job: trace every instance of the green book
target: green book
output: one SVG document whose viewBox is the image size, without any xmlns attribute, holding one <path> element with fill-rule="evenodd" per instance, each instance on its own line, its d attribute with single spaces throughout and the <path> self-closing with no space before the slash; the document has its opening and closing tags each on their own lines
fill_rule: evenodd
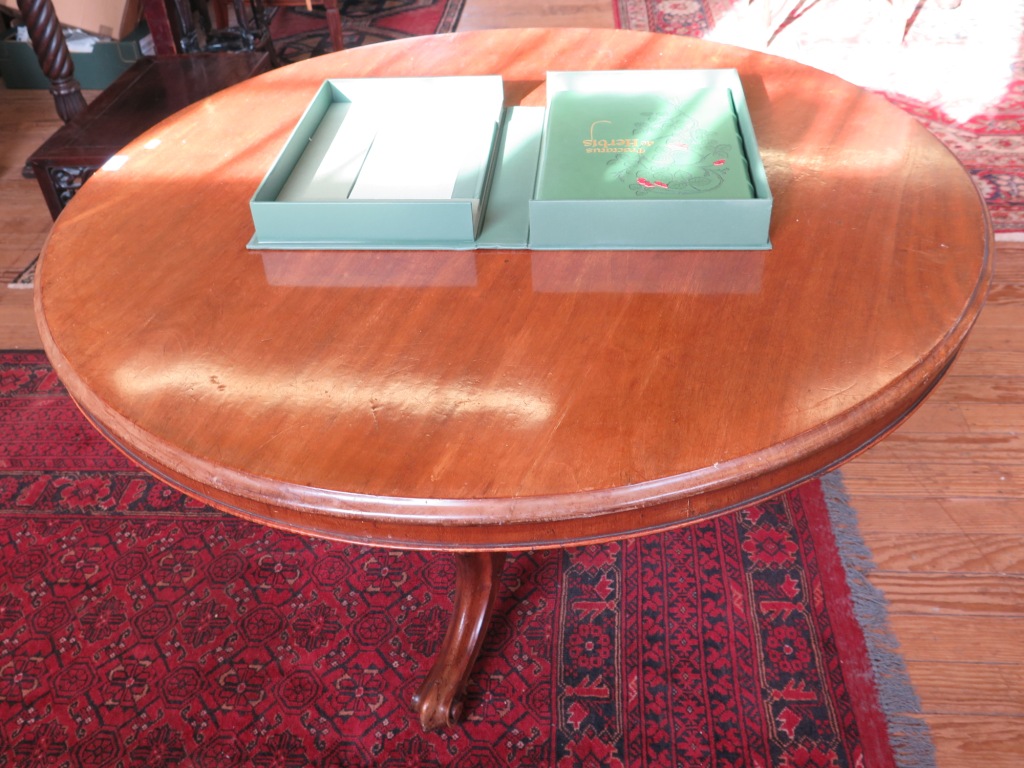
<svg viewBox="0 0 1024 768">
<path fill-rule="evenodd" d="M 559 91 L 549 100 L 534 198 L 541 200 L 719 199 L 748 199 L 756 197 L 750 177 L 730 91 L 724 88 L 708 88 L 679 93 L 636 92 L 632 93 Z"/>
</svg>

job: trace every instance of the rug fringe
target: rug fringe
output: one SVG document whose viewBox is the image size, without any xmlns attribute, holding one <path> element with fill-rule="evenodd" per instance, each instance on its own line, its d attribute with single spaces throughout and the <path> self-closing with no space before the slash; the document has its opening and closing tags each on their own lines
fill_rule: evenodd
<svg viewBox="0 0 1024 768">
<path fill-rule="evenodd" d="M 822 485 L 834 534 L 847 579 L 855 616 L 863 629 L 869 657 L 875 675 L 880 703 L 886 718 L 890 742 L 899 768 L 936 768 L 935 750 L 927 723 L 920 718 L 921 708 L 920 701 L 913 689 L 902 657 L 898 651 L 899 644 L 889 625 L 888 616 L 888 603 L 883 593 L 869 581 L 868 575 L 876 569 L 872 555 L 859 532 L 856 513 L 851 506 L 839 471 L 822 477 Z"/>
</svg>

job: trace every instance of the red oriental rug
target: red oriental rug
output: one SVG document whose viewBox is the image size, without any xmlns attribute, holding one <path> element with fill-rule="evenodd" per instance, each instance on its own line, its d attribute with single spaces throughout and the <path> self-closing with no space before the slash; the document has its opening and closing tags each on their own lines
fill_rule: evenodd
<svg viewBox="0 0 1024 768">
<path fill-rule="evenodd" d="M 344 39 L 346 48 L 422 35 L 452 32 L 459 19 L 466 0 L 351 0 L 339 5 L 342 9 Z M 271 24 L 271 36 L 279 53 L 285 61 L 291 62 L 332 51 L 322 9 L 308 10 L 301 8 L 277 8 Z"/>
<path fill-rule="evenodd" d="M 777 54 L 830 72 L 882 94 L 915 116 L 951 149 L 971 173 L 988 206 L 998 240 L 1024 240 L 1024 0 L 968 1 L 952 9 L 949 0 L 904 0 L 900 2 L 864 2 L 860 0 L 804 0 L 800 2 L 733 0 L 614 0 L 619 27 L 696 36 Z M 766 17 L 766 7 L 784 9 L 774 19 Z"/>
<path fill-rule="evenodd" d="M 470 685 L 465 722 L 447 732 L 424 734 L 406 705 L 438 647 L 452 605 L 453 567 L 449 557 L 328 543 L 253 525 L 199 505 L 141 472 L 108 445 L 80 416 L 40 352 L 0 353 L 0 764 L 22 766 L 415 766 L 597 768 L 704 766 L 866 768 L 929 764 L 929 744 L 912 716 L 898 659 L 884 652 L 891 639 L 863 613 L 878 597 L 853 602 L 845 574 L 858 584 L 860 555 L 844 543 L 854 523 L 833 476 L 752 508 L 671 533 L 597 547 L 521 553 L 509 559 L 492 628 Z"/>
</svg>

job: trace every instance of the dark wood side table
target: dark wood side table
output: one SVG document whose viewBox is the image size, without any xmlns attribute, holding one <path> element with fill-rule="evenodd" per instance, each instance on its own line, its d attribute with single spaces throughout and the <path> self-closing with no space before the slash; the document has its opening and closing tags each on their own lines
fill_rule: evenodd
<svg viewBox="0 0 1024 768">
<path fill-rule="evenodd" d="M 51 82 L 51 90 L 58 116 L 66 123 L 87 107 L 79 83 L 74 77 L 74 66 L 57 16 L 51 0 L 17 0 L 18 7 L 43 72 Z M 181 53 L 181 37 L 189 31 L 191 23 L 182 19 L 178 12 L 185 6 L 178 5 L 186 0 L 143 0 L 144 15 L 150 30 L 157 56 L 169 56 Z M 270 55 L 273 64 L 276 55 L 268 38 L 264 47 Z M 172 14 L 169 2 L 175 8 Z"/>
<path fill-rule="evenodd" d="M 415 698 L 422 724 L 430 729 L 453 721 L 486 628 L 505 551 L 601 542 L 684 525 L 772 495 L 844 462 L 892 430 L 926 397 L 951 364 L 983 306 L 991 269 L 991 232 L 981 197 L 957 159 L 916 121 L 881 98 L 817 70 L 780 58 L 695 39 L 618 31 L 503 30 L 425 37 L 353 49 L 284 67 L 222 92 L 132 141 L 118 170 L 100 171 L 70 203 L 51 233 L 37 274 L 36 311 L 46 351 L 73 398 L 107 437 L 157 476 L 212 505 L 267 525 L 342 541 L 454 552 L 458 563 L 456 610 L 438 658 Z M 547 70 L 735 68 L 740 72 L 774 198 L 770 251 L 249 252 L 249 199 L 319 86 L 329 77 L 501 74 L 508 104 L 544 105 Z"/>
<path fill-rule="evenodd" d="M 193 103 L 269 69 L 269 55 L 260 51 L 235 53 L 145 57 L 136 62 L 90 104 L 51 136 L 28 160 L 52 215 L 56 218 L 70 199 L 87 179 L 122 147 L 163 119 Z M 224 140 L 231 140 L 229 128 Z"/>
</svg>

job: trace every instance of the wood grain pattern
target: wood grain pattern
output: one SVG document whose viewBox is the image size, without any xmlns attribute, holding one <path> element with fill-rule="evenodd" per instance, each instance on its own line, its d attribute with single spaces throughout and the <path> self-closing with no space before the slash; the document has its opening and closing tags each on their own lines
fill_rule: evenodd
<svg viewBox="0 0 1024 768">
<path fill-rule="evenodd" d="M 0 85 L 0 275 L 6 282 L 15 279 L 38 255 L 52 224 L 36 180 L 23 177 L 22 172 L 31 153 L 62 125 L 55 111 L 52 99 L 47 91 L 9 90 Z M 41 349 L 41 341 L 34 321 L 28 322 L 32 312 L 32 292 L 27 290 L 11 290 L 0 284 L 0 342 L 6 348 Z M 87 100 L 92 100 L 97 92 L 86 91 Z"/>
<path fill-rule="evenodd" d="M 899 638 L 902 653 L 908 662 L 929 661 L 952 663 L 975 663 L 1020 665 L 1024 627 L 1024 613 L 1013 616 L 980 616 L 967 612 L 945 614 L 940 611 L 923 614 L 915 612 L 904 612 L 902 603 L 892 595 L 887 595 L 890 601 L 891 622 Z M 949 578 L 951 586 L 963 579 L 959 576 Z M 967 604 L 973 599 L 968 595 Z"/>
<path fill-rule="evenodd" d="M 977 766 L 987 768 L 1019 768 L 1021 757 L 1024 752 L 1024 730 L 1018 717 L 982 717 L 929 715 L 924 718 L 931 730 L 936 744 L 939 765 L 954 768 L 958 766 Z"/>
<path fill-rule="evenodd" d="M 997 404 L 1004 408 L 1008 408 L 1024 399 L 1024 385 L 1021 377 L 998 374 L 992 375 L 985 375 L 975 370 L 970 359 L 965 363 L 955 367 L 951 373 L 936 389 L 930 398 L 931 402 L 958 403 L 984 403 Z M 966 370 L 971 370 L 971 375 L 964 374 Z"/>
<path fill-rule="evenodd" d="M 872 575 L 872 582 L 882 588 L 897 611 L 919 613 L 969 614 L 976 618 L 982 616 L 1024 616 L 1024 576 L 1010 573 L 961 573 L 953 580 L 945 572 L 920 572 L 914 573 L 881 571 Z"/>
<path fill-rule="evenodd" d="M 1019 296 L 1024 286 L 1024 249 L 1021 245 L 1018 237 L 1018 242 L 1006 241 L 1006 247 L 1000 249 L 996 262 L 998 268 L 993 275 L 993 291 L 998 293 L 998 289 L 1012 291 Z M 990 306 L 994 303 L 999 304 L 998 299 L 994 302 L 989 302 Z M 990 314 L 990 308 L 984 314 Z"/>
<path fill-rule="evenodd" d="M 893 435 L 845 467 L 844 476 L 863 534 L 881 571 L 871 578 L 889 600 L 891 620 L 932 735 L 940 768 L 1007 768 L 1020 765 L 1024 757 L 1021 723 L 1024 716 L 1024 601 L 1022 571 L 1024 556 L 1024 480 L 1020 468 L 1024 460 L 1019 425 L 1024 422 L 1024 380 L 1020 375 L 1023 350 L 1012 332 L 1024 318 L 1024 245 L 1004 244 L 997 257 L 989 301 L 955 366 L 930 399 Z"/>
<path fill-rule="evenodd" d="M 929 662 L 912 662 L 908 664 L 908 671 L 914 679 L 923 710 L 931 714 L 1012 717 L 1024 710 L 1024 672 L 1018 664 L 976 664 Z"/>
<path fill-rule="evenodd" d="M 929 411 L 927 419 L 916 419 L 907 423 L 903 434 L 918 435 L 964 433 L 970 436 L 976 433 L 990 435 L 994 438 L 1015 433 L 1022 416 L 1022 405 L 1009 399 L 1004 404 L 967 402 L 948 403 L 938 402 Z"/>
<path fill-rule="evenodd" d="M 851 487 L 866 494 L 880 494 L 907 498 L 932 496 L 935 482 L 941 478 L 950 495 L 959 497 L 968 496 L 979 496 L 991 498 L 1016 497 L 1016 485 L 1022 482 L 1020 465 L 1003 465 L 985 461 L 981 456 L 976 464 L 965 460 L 955 464 L 932 464 L 923 466 L 885 462 L 871 463 L 870 487 L 866 487 L 851 481 Z"/>
<path fill-rule="evenodd" d="M 977 497 L 956 498 L 936 492 L 930 497 L 906 497 L 869 494 L 861 490 L 851 491 L 851 498 L 855 499 L 859 526 L 863 535 L 869 538 L 878 535 L 908 533 L 927 539 L 932 536 L 942 536 L 951 533 L 999 535 L 1015 535 L 1024 530 L 1024 500 L 1018 495 L 996 499 Z M 845 466 L 844 475 L 848 488 L 857 487 L 871 488 L 870 466 L 857 459 Z M 935 487 L 944 492 L 947 488 L 941 483 Z M 853 483 L 851 476 L 859 482 Z"/>
<path fill-rule="evenodd" d="M 990 269 L 987 223 L 971 179 L 934 137 L 886 101 L 823 73 L 777 58 L 694 39 L 596 30 L 503 30 L 424 38 L 346 51 L 271 72 L 180 113 L 124 149 L 125 166 L 96 176 L 70 204 L 51 234 L 38 278 L 37 306 L 45 347 L 73 396 L 108 437 L 166 480 L 235 513 L 298 531 L 384 545 L 477 549 L 554 546 L 661 529 L 768 496 L 854 454 L 901 421 L 939 380 L 981 309 Z M 333 253 L 259 253 L 244 250 L 252 229 L 246 202 L 318 86 L 328 76 L 503 74 L 510 103 L 542 104 L 544 74 L 550 69 L 734 67 L 741 73 L 775 199 L 771 252 L 623 252 Z M 409 262 L 438 279 L 397 287 L 391 278 Z M 468 268 L 474 279 L 455 287 L 445 276 Z M 349 263 L 371 277 L 352 285 Z"/>
<path fill-rule="evenodd" d="M 916 533 L 886 533 L 866 536 L 878 570 L 906 573 L 947 573 L 954 571 L 963 575 L 980 573 L 1024 575 L 1024 533 L 966 533 L 959 531 L 953 533 L 934 533 L 926 537 Z"/>
<path fill-rule="evenodd" d="M 978 435 L 972 434 L 955 434 L 939 432 L 917 432 L 907 429 L 900 432 L 871 450 L 864 458 L 865 463 L 901 463 L 906 464 L 923 460 L 931 464 L 948 466 L 970 463 L 974 460 L 982 463 L 997 462 L 1001 465 L 1020 465 L 1023 456 L 1024 442 L 1019 434 L 1012 431 L 994 434 L 989 432 Z"/>
</svg>

